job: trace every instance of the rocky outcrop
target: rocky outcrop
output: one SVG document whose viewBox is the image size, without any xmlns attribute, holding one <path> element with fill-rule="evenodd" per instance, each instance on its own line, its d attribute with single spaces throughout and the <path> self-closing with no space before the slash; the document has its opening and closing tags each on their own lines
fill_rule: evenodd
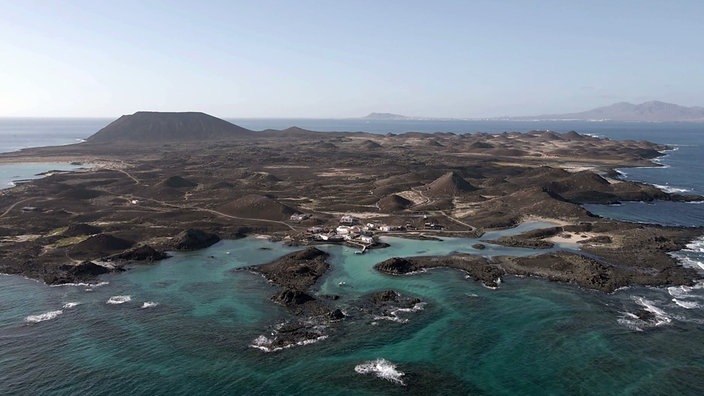
<svg viewBox="0 0 704 396">
<path fill-rule="evenodd" d="M 220 241 L 220 237 L 215 234 L 196 229 L 188 229 L 181 232 L 172 239 L 169 245 L 171 249 L 183 251 L 196 250 L 206 248 Z"/>
<path fill-rule="evenodd" d="M 694 270 L 679 266 L 666 268 L 660 271 L 644 268 L 633 268 L 613 265 L 607 262 L 579 254 L 567 252 L 560 252 L 527 257 L 504 257 L 500 259 L 502 267 L 511 274 L 537 276 L 551 280 L 576 284 L 583 287 L 607 292 L 611 292 L 621 287 L 628 286 L 634 284 L 656 286 L 675 284 L 692 284 L 691 280 L 696 274 Z"/>
<path fill-rule="evenodd" d="M 551 242 L 540 239 L 534 238 L 523 238 L 511 236 L 507 236 L 494 240 L 486 241 L 498 245 L 509 247 L 514 247 L 534 249 L 549 249 L 555 245 Z"/>
<path fill-rule="evenodd" d="M 504 273 L 504 271 L 494 263 L 483 257 L 466 254 L 461 255 L 439 256 L 423 256 L 404 258 L 391 258 L 375 265 L 374 268 L 379 271 L 391 275 L 400 275 L 412 273 L 425 269 L 444 267 L 459 269 L 466 272 L 473 278 L 481 282 L 488 287 L 497 287 Z"/>
<path fill-rule="evenodd" d="M 406 295 L 394 290 L 382 290 L 384 291 L 375 292 L 361 297 L 356 303 L 357 308 L 366 314 L 371 316 L 375 320 L 387 320 L 395 322 L 404 323 L 408 321 L 405 315 L 411 312 L 421 310 L 424 304 L 422 300 L 414 296 Z"/>
<path fill-rule="evenodd" d="M 134 261 L 156 261 L 164 259 L 169 257 L 165 252 L 159 251 L 148 245 L 142 245 L 108 257 L 109 260 Z"/>
<path fill-rule="evenodd" d="M 373 267 L 377 270 L 384 273 L 394 275 L 401 275 L 410 273 L 418 271 L 423 267 L 415 264 L 411 259 L 402 258 L 398 257 L 394 257 L 377 264 Z"/>
<path fill-rule="evenodd" d="M 300 291 L 305 291 L 311 286 L 326 272 L 329 267 L 326 261 L 328 254 L 314 247 L 310 247 L 306 249 L 286 255 L 270 263 L 269 263 L 248 268 L 264 275 L 268 279 L 276 284 L 285 288 Z"/>
<path fill-rule="evenodd" d="M 340 309 L 331 309 L 328 304 L 317 299 L 307 291 L 327 270 L 329 266 L 326 261 L 328 254 L 314 247 L 310 247 L 306 249 L 291 253 L 269 263 L 245 268 L 263 275 L 269 280 L 283 289 L 271 297 L 272 301 L 284 306 L 298 318 L 276 326 L 270 330 L 270 336 L 261 336 L 254 342 L 254 346 L 265 351 L 272 351 L 297 345 L 301 345 L 327 337 L 326 330 L 331 322 L 339 321 L 345 317 Z"/>
<path fill-rule="evenodd" d="M 100 275 L 116 271 L 121 271 L 124 269 L 117 267 L 110 268 L 96 264 L 90 261 L 84 261 L 78 264 L 66 264 L 58 266 L 56 271 L 45 274 L 43 280 L 48 284 L 59 284 L 85 282 L 91 280 Z"/>
</svg>

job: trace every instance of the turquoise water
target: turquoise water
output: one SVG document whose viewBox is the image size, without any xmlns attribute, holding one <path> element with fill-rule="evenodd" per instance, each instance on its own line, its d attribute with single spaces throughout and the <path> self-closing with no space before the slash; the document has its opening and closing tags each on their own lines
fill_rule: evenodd
<svg viewBox="0 0 704 396">
<path fill-rule="evenodd" d="M 19 182 L 36 178 L 41 177 L 41 174 L 55 170 L 63 171 L 74 170 L 82 167 L 65 163 L 44 162 L 40 163 L 0 164 L 0 189 L 9 188 L 14 186 Z"/>
<path fill-rule="evenodd" d="M 395 256 L 472 251 L 469 240 L 421 241 L 389 239 L 391 247 L 356 256 L 353 249 L 339 246 L 323 246 L 331 255 L 331 270 L 321 281 L 315 293 L 341 295 L 337 303 L 351 317 L 326 329 L 327 340 L 267 354 L 250 346 L 253 340 L 290 316 L 268 299 L 277 289 L 259 275 L 234 269 L 271 260 L 294 249 L 276 243 L 251 238 L 221 242 L 201 252 L 180 253 L 158 264 L 134 267 L 127 273 L 102 277 L 99 285 L 49 286 L 14 276 L 0 276 L 0 393 L 111 394 L 393 394 L 397 393 L 474 394 L 612 394 L 676 392 L 694 394 L 703 384 L 702 355 L 691 348 L 704 342 L 702 308 L 686 309 L 672 302 L 672 295 L 665 289 L 630 288 L 608 295 L 536 279 L 508 277 L 498 290 L 489 290 L 457 270 L 438 269 L 412 276 L 391 277 L 372 270 L 373 263 Z M 423 310 L 398 314 L 406 323 L 380 320 L 354 309 L 356 300 L 368 292 L 389 288 L 420 298 L 426 303 Z M 355 366 L 380 357 L 396 365 L 405 386 L 370 375 L 356 374 Z M 643 301 L 661 310 L 669 322 L 656 326 L 623 321 L 643 306 Z M 688 301 L 704 304 L 698 290 L 686 290 Z M 495 254 L 526 252 L 493 246 Z M 41 321 L 31 317 L 58 311 L 55 317 Z M 127 301 L 121 304 L 108 304 L 118 296 Z"/>
<path fill-rule="evenodd" d="M 258 336 L 268 336 L 275 325 L 291 318 L 286 310 L 268 300 L 278 290 L 259 275 L 235 269 L 269 261 L 294 249 L 261 239 L 249 238 L 236 241 L 223 241 L 203 251 L 177 254 L 161 263 L 135 267 L 126 273 L 103 276 L 97 284 L 52 287 L 16 276 L 0 276 L 0 394 L 340 394 L 363 395 L 390 394 L 653 394 L 700 394 L 704 388 L 704 283 L 691 288 L 627 288 L 609 295 L 533 278 L 507 277 L 497 290 L 488 289 L 456 270 L 438 269 L 411 276 L 391 277 L 373 271 L 373 264 L 392 256 L 437 255 L 456 251 L 484 254 L 528 254 L 533 251 L 492 246 L 478 253 L 471 248 L 474 240 L 448 238 L 440 242 L 389 239 L 390 247 L 355 256 L 353 249 L 337 246 L 322 247 L 330 253 L 331 270 L 314 287 L 314 293 L 341 295 L 335 301 L 350 317 L 325 329 L 326 340 L 269 353 L 250 346 Z M 662 161 L 668 168 L 625 170 L 629 178 L 702 192 L 700 127 L 694 124 L 580 123 L 539 125 L 535 123 L 494 124 L 489 129 L 470 123 L 453 125 L 421 124 L 413 129 L 430 131 L 453 127 L 455 132 L 486 130 L 571 129 L 618 138 L 637 138 L 681 145 Z M 399 321 L 381 320 L 355 308 L 366 293 L 391 288 L 424 301 L 423 310 L 398 313 Z M 656 204 L 641 209 L 634 203 L 632 212 L 614 207 L 613 216 L 660 223 L 678 217 L 698 219 L 682 208 Z M 683 264 L 697 268 L 704 266 L 704 241 L 696 241 L 678 255 Z M 371 366 L 406 385 L 371 374 L 357 373 Z M 38 134 L 31 142 L 45 142 L 39 124 L 26 126 Z M 70 141 L 75 130 L 65 125 L 59 128 Z M 408 124 L 381 125 L 401 133 Z M 644 322 L 633 315 L 646 311 L 653 319 Z M 507 232 L 484 236 L 490 240 Z"/>
</svg>

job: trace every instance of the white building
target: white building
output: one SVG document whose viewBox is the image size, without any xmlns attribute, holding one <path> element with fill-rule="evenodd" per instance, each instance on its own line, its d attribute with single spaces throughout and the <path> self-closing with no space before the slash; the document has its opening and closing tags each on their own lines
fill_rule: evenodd
<svg viewBox="0 0 704 396">
<path fill-rule="evenodd" d="M 372 244 L 374 243 L 374 239 L 372 236 L 362 235 L 359 238 L 359 240 L 363 243 L 368 244 Z"/>
</svg>

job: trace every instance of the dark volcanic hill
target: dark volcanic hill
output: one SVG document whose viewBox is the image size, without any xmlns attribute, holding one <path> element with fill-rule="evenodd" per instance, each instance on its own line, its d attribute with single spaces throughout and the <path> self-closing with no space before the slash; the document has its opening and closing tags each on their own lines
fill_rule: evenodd
<svg viewBox="0 0 704 396">
<path fill-rule="evenodd" d="M 129 115 L 123 115 L 87 139 L 91 143 L 122 142 L 160 142 L 210 140 L 228 138 L 246 135 L 253 132 L 221 119 L 199 112 L 146 112 L 142 111 Z"/>
<path fill-rule="evenodd" d="M 457 173 L 453 171 L 445 174 L 435 180 L 426 186 L 426 190 L 425 194 L 429 196 L 451 196 L 476 190 L 477 189 L 473 186 Z"/>
</svg>

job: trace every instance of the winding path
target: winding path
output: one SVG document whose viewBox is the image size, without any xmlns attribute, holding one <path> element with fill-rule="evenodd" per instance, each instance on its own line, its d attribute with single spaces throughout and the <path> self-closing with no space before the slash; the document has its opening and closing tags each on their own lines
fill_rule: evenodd
<svg viewBox="0 0 704 396">
<path fill-rule="evenodd" d="M 0 213 L 0 218 L 4 217 L 5 216 L 11 212 L 16 206 L 27 202 L 31 200 L 35 199 L 35 197 L 31 197 L 16 202 L 11 205 L 1 214 Z"/>
</svg>

